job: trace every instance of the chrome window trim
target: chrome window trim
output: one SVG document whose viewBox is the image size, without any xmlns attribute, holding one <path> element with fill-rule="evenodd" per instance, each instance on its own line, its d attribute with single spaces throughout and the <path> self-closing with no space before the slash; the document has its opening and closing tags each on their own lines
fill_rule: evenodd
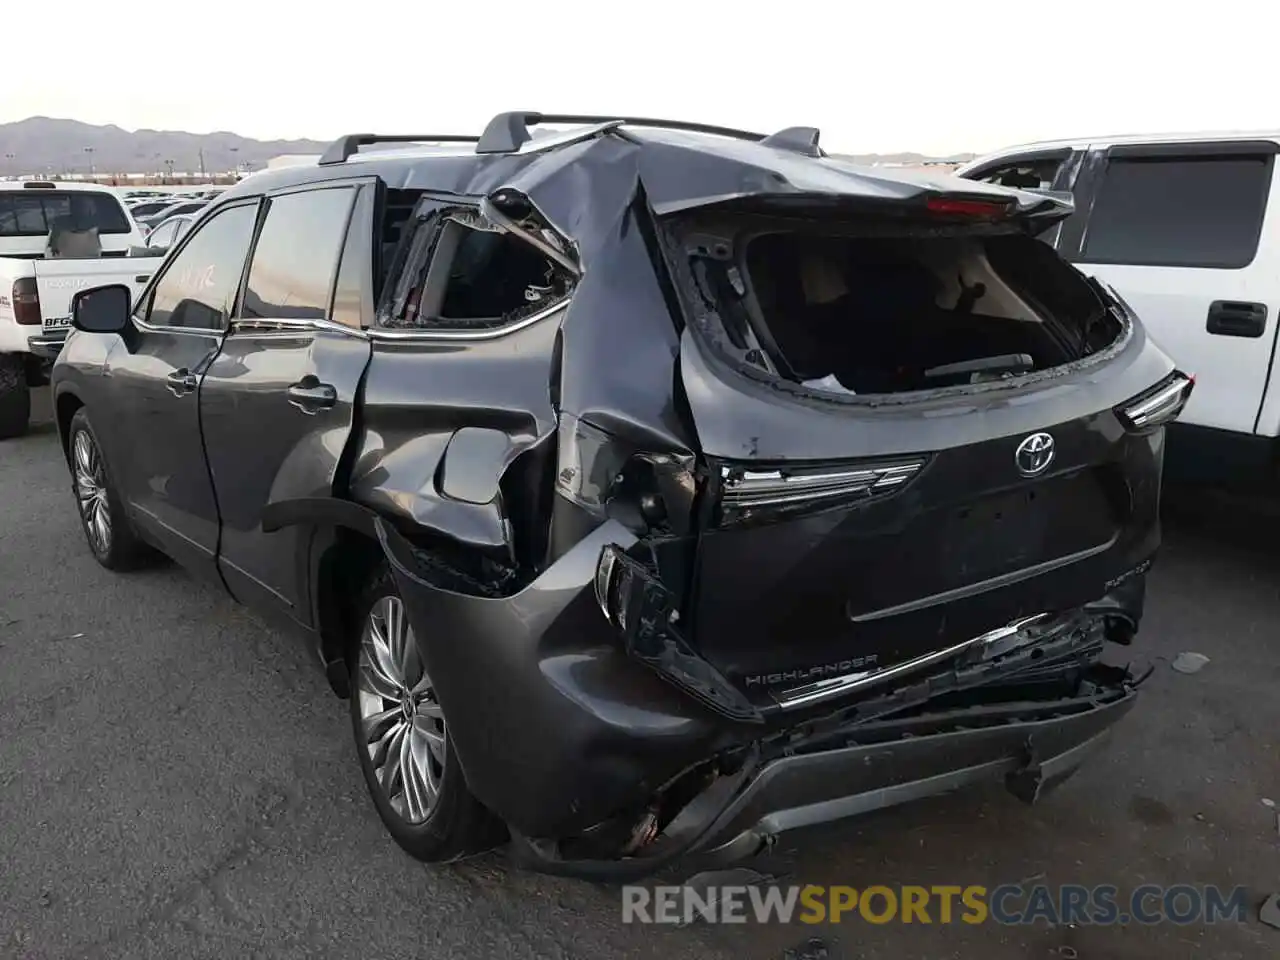
<svg viewBox="0 0 1280 960">
<path fill-rule="evenodd" d="M 512 323 L 496 328 L 481 330 L 434 330 L 428 329 L 373 327 L 363 331 L 371 340 L 387 342 L 417 342 L 486 341 L 498 339 L 527 328 L 559 311 L 567 309 L 573 297 L 566 297 L 543 309 Z"/>
<path fill-rule="evenodd" d="M 361 329 L 347 326 L 328 319 L 254 318 L 235 318 L 224 329 L 212 330 L 151 324 L 134 315 L 133 322 L 142 330 L 149 332 L 177 333 L 219 338 L 226 334 L 252 334 L 312 332 L 321 330 L 379 342 L 412 343 L 418 342 L 479 341 L 495 340 L 524 329 L 568 307 L 571 298 L 567 298 L 511 324 L 490 330 L 469 331 L 371 328 Z"/>
<path fill-rule="evenodd" d="M 137 328 L 145 332 L 154 333 L 166 333 L 199 336 L 215 339 L 221 339 L 226 332 L 226 328 L 212 329 L 164 325 L 155 325 L 143 320 L 135 314 L 131 319 Z"/>
<path fill-rule="evenodd" d="M 353 328 L 325 319 L 263 318 L 238 318 L 232 320 L 228 329 L 228 335 L 241 334 L 251 336 L 260 336 L 284 334 L 290 336 L 297 336 L 324 330 L 346 334 L 359 339 L 366 339 L 364 331 Z"/>
<path fill-rule="evenodd" d="M 431 330 L 407 328 L 379 328 L 357 329 L 326 319 L 259 318 L 240 318 L 232 320 L 229 327 L 229 333 L 269 333 L 313 331 L 323 330 L 378 342 L 397 342 L 483 341 L 497 339 L 526 328 L 567 307 L 571 298 L 566 298 L 512 324 L 499 328 L 475 331 Z"/>
</svg>

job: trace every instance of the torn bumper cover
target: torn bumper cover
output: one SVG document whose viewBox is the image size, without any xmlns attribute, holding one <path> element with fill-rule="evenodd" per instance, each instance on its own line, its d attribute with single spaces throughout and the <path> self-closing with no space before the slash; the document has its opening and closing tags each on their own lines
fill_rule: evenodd
<svg viewBox="0 0 1280 960">
<path fill-rule="evenodd" d="M 676 859 L 694 855 L 725 862 L 754 854 L 785 830 L 825 822 L 1002 777 L 1015 794 L 1031 802 L 1071 773 L 1133 705 L 1137 682 L 1127 671 L 1097 664 L 1107 621 L 1104 614 L 1081 612 L 1077 628 L 1033 645 L 992 644 L 990 661 L 977 656 L 822 715 L 739 714 L 743 702 L 717 703 L 718 678 L 701 673 L 703 696 L 663 668 L 673 664 L 690 678 L 700 660 L 684 646 L 666 658 L 631 649 L 600 609 L 594 582 L 610 543 L 628 548 L 635 539 L 616 523 L 607 521 L 524 589 L 510 596 L 473 596 L 438 585 L 409 542 L 381 519 L 372 520 L 407 606 L 424 661 L 450 722 L 450 738 L 472 793 L 511 827 L 515 855 L 538 870 L 605 880 L 640 878 Z M 645 809 L 690 771 L 704 771 L 704 782 L 640 849 L 576 860 L 561 853 L 560 841 L 580 837 L 607 820 Z M 1083 679 L 1070 693 L 1024 692 L 1073 671 Z M 976 698 L 965 691 L 1010 691 Z"/>
<path fill-rule="evenodd" d="M 1132 708 L 1137 695 L 1134 689 L 1118 689 L 1107 695 L 1036 707 L 1031 705 L 927 716 L 859 727 L 854 745 L 833 740 L 804 752 L 777 758 L 764 764 L 693 846 L 690 852 L 729 862 L 758 853 L 785 831 L 837 820 L 948 792 L 965 786 L 1000 780 L 1021 800 L 1034 802 L 1065 779 L 1107 739 L 1111 727 Z"/>
</svg>

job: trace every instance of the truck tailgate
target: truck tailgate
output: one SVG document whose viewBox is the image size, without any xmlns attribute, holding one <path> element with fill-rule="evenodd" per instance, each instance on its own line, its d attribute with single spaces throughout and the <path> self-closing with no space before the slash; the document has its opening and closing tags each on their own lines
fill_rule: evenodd
<svg viewBox="0 0 1280 960">
<path fill-rule="evenodd" d="M 69 328 L 71 321 L 71 299 L 78 290 L 113 284 L 124 284 L 130 287 L 136 297 L 162 262 L 162 258 L 104 258 L 100 259 L 44 259 L 32 261 L 37 282 L 42 318 L 42 325 L 45 330 Z"/>
</svg>

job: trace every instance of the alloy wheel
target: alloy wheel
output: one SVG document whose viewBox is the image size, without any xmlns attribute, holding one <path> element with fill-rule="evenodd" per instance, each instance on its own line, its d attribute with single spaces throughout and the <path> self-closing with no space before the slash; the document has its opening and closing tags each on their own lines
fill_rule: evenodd
<svg viewBox="0 0 1280 960">
<path fill-rule="evenodd" d="M 87 535 L 94 550 L 101 556 L 109 553 L 112 542 L 112 532 L 109 501 L 102 457 L 91 435 L 84 429 L 75 434 L 73 442 L 73 455 L 75 484 L 79 507 Z"/>
<path fill-rule="evenodd" d="M 356 689 L 364 743 L 379 786 L 394 811 L 408 823 L 420 824 L 428 818 L 438 802 L 446 754 L 446 736 L 443 715 L 418 653 L 416 642 L 400 598 L 386 595 L 374 602 L 364 626 L 360 646 Z"/>
</svg>

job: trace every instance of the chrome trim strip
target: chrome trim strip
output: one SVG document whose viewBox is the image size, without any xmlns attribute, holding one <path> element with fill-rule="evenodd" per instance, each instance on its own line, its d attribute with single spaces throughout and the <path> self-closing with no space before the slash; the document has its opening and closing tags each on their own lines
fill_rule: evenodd
<svg viewBox="0 0 1280 960">
<path fill-rule="evenodd" d="M 325 331 L 343 334 L 360 339 L 368 339 L 367 331 L 351 327 L 326 319 L 260 318 L 241 318 L 231 321 L 229 333 L 279 333 L 302 334 L 310 332 Z"/>
<path fill-rule="evenodd" d="M 989 645 L 1016 635 L 1024 629 L 1050 617 L 1050 613 L 1041 613 L 1012 623 L 953 645 L 886 668 L 817 681 L 770 694 L 779 708 L 788 709 L 806 706 L 878 684 L 956 656 L 972 648 Z"/>
<path fill-rule="evenodd" d="M 564 298 L 544 309 L 505 326 L 486 330 L 429 330 L 410 328 L 391 328 L 373 327 L 363 332 L 372 340 L 386 342 L 484 341 L 498 339 L 526 328 L 569 306 L 572 298 Z"/>
<path fill-rule="evenodd" d="M 303 320 L 284 318 L 242 318 L 231 321 L 229 331 L 246 333 L 301 332 L 322 330 L 347 335 L 355 338 L 386 342 L 403 342 L 476 341 L 497 339 L 530 326 L 569 306 L 569 297 L 507 326 L 490 330 L 470 331 L 431 330 L 411 328 L 381 328 L 357 329 L 327 319 Z M 147 326 L 149 330 L 172 330 L 176 332 L 193 332 L 178 328 L 161 328 Z"/>
<path fill-rule="evenodd" d="M 927 609 L 1026 581 L 1103 553 L 1113 548 L 1119 538 L 1118 531 L 1103 543 L 1066 555 L 929 596 L 859 614 L 849 614 L 849 619 L 855 623 L 864 623 Z"/>
<path fill-rule="evenodd" d="M 174 334 L 196 336 L 212 339 L 221 339 L 226 331 L 222 329 L 215 330 L 164 325 L 154 325 L 135 316 L 131 320 L 137 328 L 145 332 Z"/>
</svg>

